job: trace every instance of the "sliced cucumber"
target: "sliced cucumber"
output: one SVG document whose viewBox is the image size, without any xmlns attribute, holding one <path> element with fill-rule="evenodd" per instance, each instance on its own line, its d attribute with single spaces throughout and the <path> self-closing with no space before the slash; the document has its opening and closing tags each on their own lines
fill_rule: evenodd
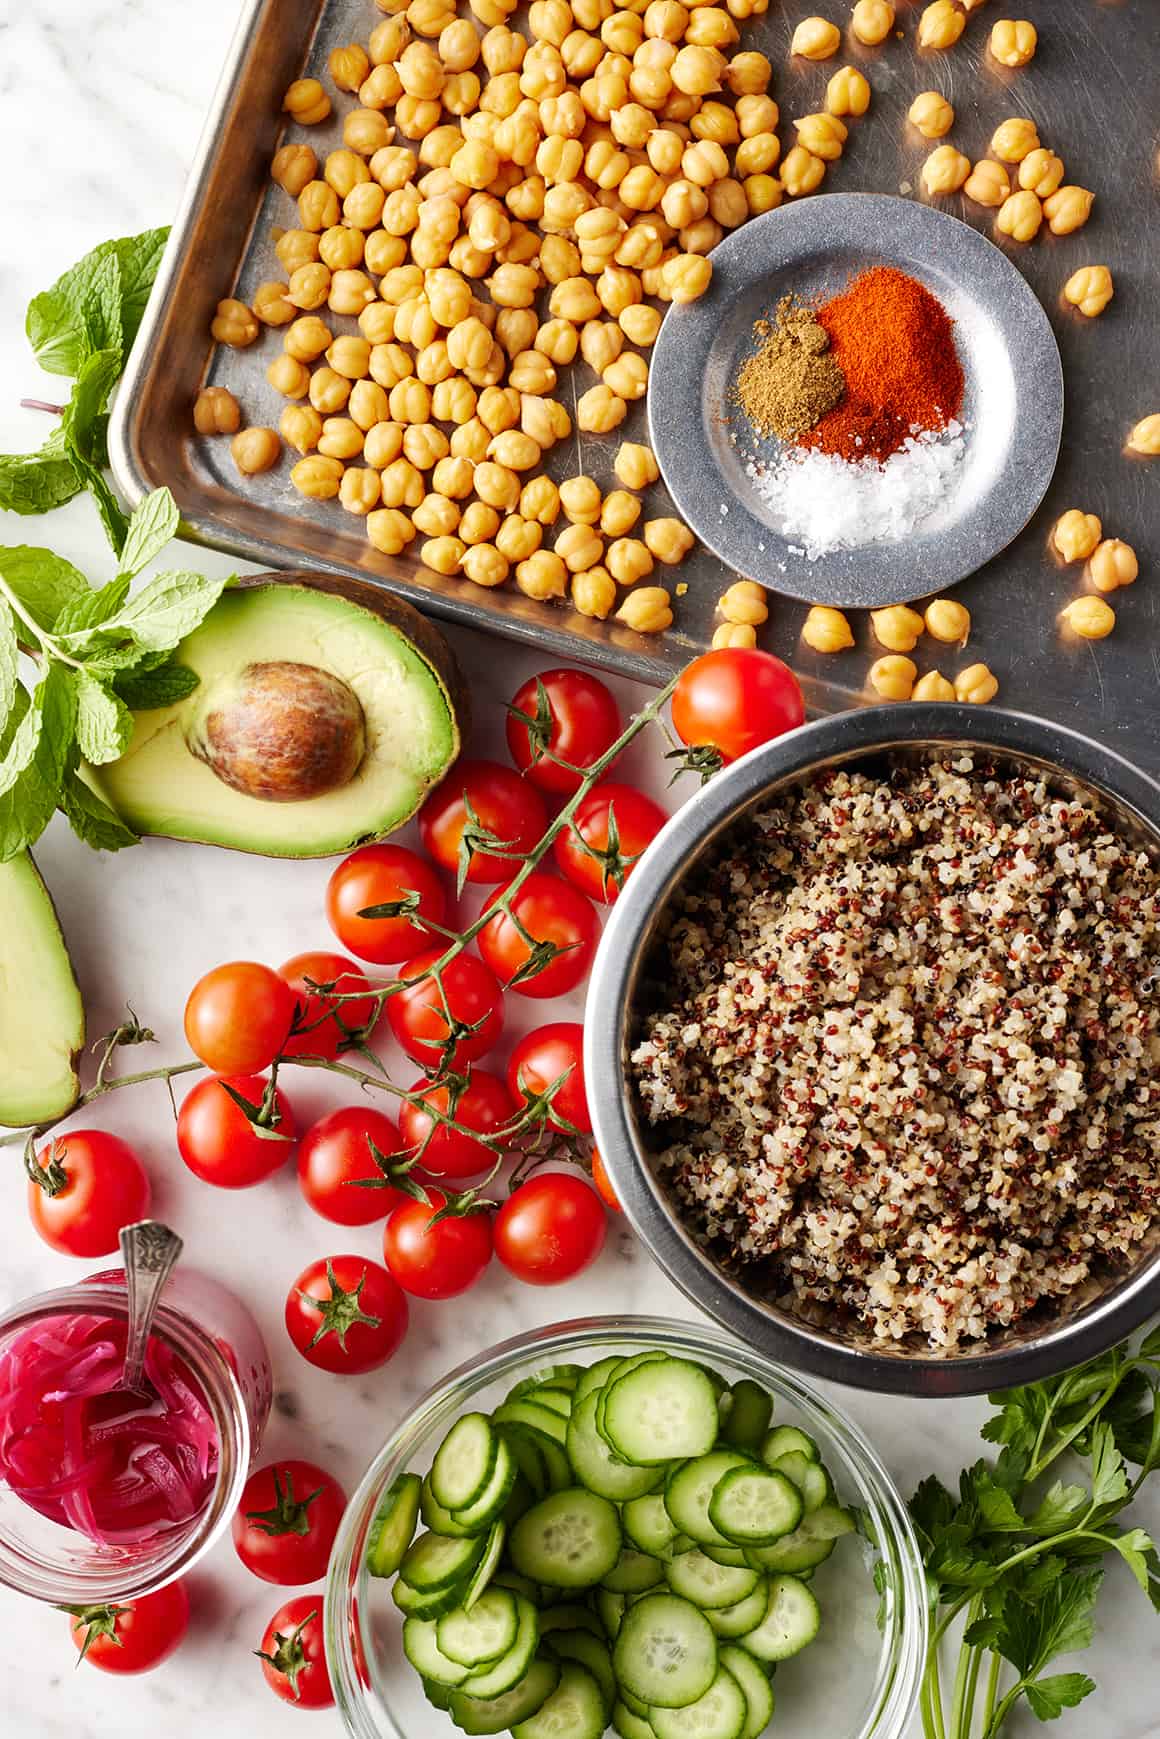
<svg viewBox="0 0 1160 1739">
<path fill-rule="evenodd" d="M 545 1407 L 566 1419 L 571 1415 L 573 1400 L 572 1391 L 548 1386 L 540 1386 L 532 1391 L 526 1398 L 536 1404 Z"/>
<path fill-rule="evenodd" d="M 502 1513 L 502 1520 L 509 1526 L 513 1525 L 543 1492 L 534 1492 L 517 1465 L 517 1470 L 512 1487 Z M 508 1443 L 509 1452 L 512 1446 Z"/>
<path fill-rule="evenodd" d="M 709 1690 L 718 1669 L 716 1636 L 702 1613 L 688 1601 L 671 1594 L 649 1594 L 626 1610 L 614 1646 L 614 1664 L 618 1680 L 650 1707 L 679 1708 L 695 1702 Z"/>
<path fill-rule="evenodd" d="M 805 1584 L 792 1575 L 778 1575 L 771 1580 L 766 1614 L 759 1625 L 740 1639 L 740 1646 L 760 1660 L 774 1662 L 791 1657 L 815 1639 L 820 1625 L 820 1610 L 815 1596 Z"/>
<path fill-rule="evenodd" d="M 623 1361 L 618 1355 L 610 1355 L 600 1360 L 583 1371 L 573 1393 L 575 1407 L 590 1393 L 601 1389 L 611 1373 L 619 1368 Z"/>
<path fill-rule="evenodd" d="M 400 1576 L 395 1581 L 392 1590 L 392 1597 L 396 1605 L 405 1615 L 428 1619 L 435 1619 L 459 1604 L 466 1584 L 454 1583 L 442 1588 L 422 1591 L 416 1590 Z"/>
<path fill-rule="evenodd" d="M 709 1506 L 716 1484 L 730 1471 L 752 1465 L 748 1457 L 739 1451 L 726 1449 L 703 1455 L 685 1462 L 670 1475 L 665 1487 L 664 1500 L 670 1516 L 676 1526 L 699 1544 L 726 1547 L 731 1545 L 709 1519 Z"/>
<path fill-rule="evenodd" d="M 610 1719 L 613 1707 L 617 1699 L 617 1683 L 612 1664 L 611 1652 L 603 1635 L 596 1637 L 586 1628 L 553 1631 L 545 1643 L 558 1657 L 577 1661 L 591 1673 L 599 1685 L 605 1708 L 605 1720 Z"/>
<path fill-rule="evenodd" d="M 606 1436 L 605 1411 L 612 1386 L 624 1376 L 646 1364 L 658 1362 L 668 1356 L 659 1351 L 650 1351 L 620 1360 L 616 1369 L 609 1374 L 597 1397 L 596 1425 L 598 1431 L 613 1449 L 615 1447 Z"/>
<path fill-rule="evenodd" d="M 709 1452 L 717 1438 L 719 1419 L 713 1386 L 702 1368 L 688 1361 L 669 1358 L 644 1364 L 620 1376 L 614 1376 L 607 1387 L 603 1416 L 604 1434 L 618 1455 L 635 1464 L 657 1466 L 677 1458 L 695 1457 Z"/>
<path fill-rule="evenodd" d="M 800 1453 L 810 1460 L 817 1461 L 821 1459 L 817 1443 L 799 1428 L 791 1426 L 779 1426 L 769 1431 L 762 1442 L 760 1450 L 761 1460 L 770 1467 L 784 1455 L 790 1453 Z"/>
<path fill-rule="evenodd" d="M 499 1447 L 499 1441 L 487 1416 L 481 1413 L 472 1413 L 462 1416 L 451 1429 L 436 1453 L 429 1475 L 431 1493 L 437 1503 L 451 1512 L 468 1507 L 484 1492 L 492 1475 Z"/>
<path fill-rule="evenodd" d="M 761 1623 L 768 1605 L 768 1580 L 760 1575 L 752 1592 L 732 1606 L 706 1609 L 706 1616 L 718 1637 L 733 1639 L 741 1637 Z"/>
<path fill-rule="evenodd" d="M 630 1547 L 622 1550 L 616 1565 L 602 1580 L 602 1587 L 618 1593 L 629 1594 L 642 1593 L 654 1587 L 662 1581 L 664 1573 L 661 1563 L 652 1556 L 638 1552 Z"/>
<path fill-rule="evenodd" d="M 741 1739 L 748 1719 L 748 1703 L 738 1682 L 726 1668 L 720 1666 L 707 1692 L 693 1704 L 680 1708 L 650 1707 L 649 1719 L 657 1739 Z"/>
<path fill-rule="evenodd" d="M 528 1670 L 536 1653 L 539 1641 L 539 1623 L 537 1609 L 518 1593 L 515 1597 L 517 1612 L 517 1631 L 512 1647 L 496 1661 L 475 1669 L 463 1683 L 461 1690 L 477 1698 L 488 1699 L 499 1696 L 515 1687 Z"/>
<path fill-rule="evenodd" d="M 642 1717 L 631 1711 L 621 1699 L 615 1705 L 612 1714 L 612 1726 L 619 1739 L 656 1739 L 655 1731 L 647 1717 Z"/>
<path fill-rule="evenodd" d="M 567 1429 L 566 1451 L 576 1478 L 589 1489 L 614 1502 L 624 1502 L 653 1491 L 664 1475 L 661 1469 L 630 1466 L 616 1456 L 598 1432 L 595 1423 L 598 1396 L 590 1392 L 573 1410 Z"/>
<path fill-rule="evenodd" d="M 585 1629 L 601 1640 L 605 1640 L 606 1632 L 597 1614 L 588 1607 L 575 1603 L 560 1603 L 544 1608 L 540 1613 L 541 1636 L 545 1638 L 557 1630 L 568 1630 Z"/>
<path fill-rule="evenodd" d="M 628 1602 L 626 1596 L 598 1587 L 594 1595 L 596 1609 L 601 1622 L 610 1640 L 614 1641 L 618 1634 Z"/>
<path fill-rule="evenodd" d="M 642 1719 L 647 1719 L 649 1706 L 625 1687 L 620 1685 L 620 1700 L 631 1713 Z"/>
<path fill-rule="evenodd" d="M 706 1555 L 718 1564 L 738 1568 L 747 1566 L 749 1561 L 744 1548 L 736 1546 L 716 1546 L 706 1545 L 703 1549 Z"/>
<path fill-rule="evenodd" d="M 566 1661 L 562 1667 L 559 1681 L 555 1689 L 534 1715 L 513 1724 L 511 1730 L 513 1739 L 601 1739 L 606 1727 L 606 1708 L 597 1678 L 577 1661 Z"/>
<path fill-rule="evenodd" d="M 465 1583 L 472 1575 L 484 1551 L 484 1541 L 472 1538 L 450 1538 L 429 1531 L 415 1539 L 405 1554 L 399 1569 L 400 1577 L 419 1593 Z"/>
<path fill-rule="evenodd" d="M 742 1379 L 729 1390 L 729 1405 L 724 1417 L 721 1435 L 726 1443 L 754 1452 L 759 1450 L 768 1429 L 773 1409 L 772 1396 L 751 1379 Z"/>
<path fill-rule="evenodd" d="M 518 1611 L 516 1597 L 507 1589 L 495 1588 L 487 1591 L 478 1599 L 470 1614 L 461 1606 L 452 1609 L 436 1621 L 436 1638 L 439 1649 L 447 1658 L 473 1670 L 481 1666 L 493 1664 L 514 1646 L 518 1628 Z"/>
<path fill-rule="evenodd" d="M 741 1544 L 768 1544 L 798 1527 L 803 1511 L 803 1499 L 798 1487 L 781 1471 L 759 1467 L 732 1469 L 716 1484 L 709 1505 L 709 1519 L 713 1526 L 729 1540 Z"/>
<path fill-rule="evenodd" d="M 740 1647 L 725 1645 L 720 1650 L 721 1665 L 736 1679 L 746 1700 L 748 1711 L 747 1721 L 739 1739 L 760 1739 L 773 1717 L 775 1703 L 772 1686 L 762 1667 Z"/>
<path fill-rule="evenodd" d="M 851 1513 L 835 1504 L 826 1503 L 805 1516 L 797 1530 L 769 1546 L 749 1550 L 750 1561 L 764 1569 L 788 1572 L 802 1572 L 812 1569 L 829 1557 L 837 1539 L 856 1530 L 856 1523 Z"/>
<path fill-rule="evenodd" d="M 510 1550 L 514 1568 L 537 1582 L 568 1589 L 588 1588 L 603 1580 L 617 1563 L 621 1548 L 621 1531 L 617 1511 L 609 1501 L 578 1486 L 545 1497 L 522 1517 L 511 1533 Z"/>
<path fill-rule="evenodd" d="M 791 1452 L 778 1458 L 772 1469 L 791 1481 L 797 1488 L 801 1496 L 803 1510 L 807 1515 L 833 1499 L 833 1489 L 827 1472 L 820 1462 L 810 1460 L 800 1452 Z"/>
<path fill-rule="evenodd" d="M 449 1711 L 456 1726 L 467 1735 L 494 1735 L 504 1732 L 515 1723 L 528 1718 L 543 1706 L 558 1684 L 560 1676 L 559 1663 L 538 1656 L 529 1662 L 527 1670 L 516 1684 L 506 1692 L 487 1699 L 457 1689 L 450 1698 Z"/>
<path fill-rule="evenodd" d="M 396 1573 L 413 1537 L 418 1520 L 421 1494 L 421 1482 L 415 1473 L 405 1473 L 391 1482 L 377 1508 L 370 1529 L 366 1551 L 366 1561 L 369 1572 L 376 1577 L 388 1577 Z"/>
<path fill-rule="evenodd" d="M 585 1373 L 585 1368 L 570 1363 L 547 1367 L 530 1377 L 520 1380 L 505 1397 L 505 1401 L 515 1401 L 525 1398 L 536 1390 L 546 1387 L 574 1389 Z"/>
<path fill-rule="evenodd" d="M 452 1688 L 462 1683 L 471 1669 L 444 1656 L 438 1646 L 435 1621 L 409 1617 L 403 1623 L 403 1650 L 407 1659 L 423 1678 Z"/>
<path fill-rule="evenodd" d="M 512 1424 L 522 1425 L 537 1431 L 562 1446 L 566 1438 L 567 1420 L 550 1408 L 530 1399 L 522 1399 L 514 1402 L 506 1402 L 496 1410 L 494 1418 L 497 1425 Z"/>
<path fill-rule="evenodd" d="M 626 1537 L 636 1549 L 657 1557 L 666 1557 L 678 1534 L 665 1506 L 663 1496 L 658 1493 L 632 1499 L 624 1503 L 621 1510 L 621 1523 Z"/>
<path fill-rule="evenodd" d="M 483 1490 L 472 1504 L 451 1513 L 458 1526 L 473 1533 L 488 1529 L 503 1512 L 514 1487 L 518 1471 L 518 1466 L 506 1442 L 500 1437 L 491 1476 Z"/>
<path fill-rule="evenodd" d="M 506 1538 L 506 1527 L 504 1521 L 497 1521 L 492 1527 L 484 1543 L 484 1549 L 479 1562 L 468 1583 L 462 1601 L 463 1609 L 469 1613 L 487 1588 L 499 1565 Z"/>
<path fill-rule="evenodd" d="M 750 1596 L 759 1582 L 758 1572 L 748 1567 L 738 1568 L 719 1565 L 695 1547 L 670 1559 L 664 1566 L 664 1575 L 671 1591 L 702 1609 L 730 1607 Z"/>
<path fill-rule="evenodd" d="M 420 1500 L 420 1515 L 426 1527 L 433 1532 L 446 1536 L 469 1537 L 469 1531 L 459 1524 L 449 1510 L 444 1509 L 436 1500 L 432 1493 L 428 1477 L 423 1481 Z"/>
</svg>

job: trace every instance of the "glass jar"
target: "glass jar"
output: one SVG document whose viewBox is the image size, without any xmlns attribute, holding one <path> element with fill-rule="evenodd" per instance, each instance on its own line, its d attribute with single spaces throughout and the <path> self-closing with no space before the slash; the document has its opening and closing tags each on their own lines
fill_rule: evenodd
<svg viewBox="0 0 1160 1739">
<path fill-rule="evenodd" d="M 183 1360 L 200 1387 L 218 1435 L 218 1469 L 209 1497 L 194 1517 L 134 1543 L 103 1544 L 38 1512 L 0 1481 L 0 1582 L 21 1593 L 60 1605 L 115 1603 L 144 1595 L 185 1574 L 211 1546 L 232 1518 L 265 1429 L 272 1397 L 272 1372 L 261 1333 L 245 1305 L 217 1281 L 183 1265 L 170 1277 L 151 1332 Z M 113 1269 L 29 1299 L 0 1316 L 0 1357 L 16 1337 L 40 1326 L 49 1331 L 54 1320 L 81 1315 L 107 1317 L 112 1323 L 124 1323 L 127 1315 L 123 1269 Z"/>
</svg>

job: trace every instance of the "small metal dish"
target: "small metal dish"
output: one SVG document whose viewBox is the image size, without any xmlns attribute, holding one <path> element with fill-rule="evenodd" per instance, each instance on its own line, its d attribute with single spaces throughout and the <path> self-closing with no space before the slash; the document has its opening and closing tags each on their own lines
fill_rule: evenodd
<svg viewBox="0 0 1160 1739">
<path fill-rule="evenodd" d="M 756 1350 L 818 1377 L 885 1392 L 927 1396 L 966 1395 L 1044 1379 L 1100 1353 L 1133 1331 L 1160 1306 L 1160 1232 L 1153 1232 L 1129 1269 L 1110 1271 L 1056 1311 L 1041 1310 L 977 1348 L 936 1355 L 906 1348 L 886 1351 L 850 1326 L 812 1324 L 753 1294 L 723 1271 L 687 1230 L 654 1167 L 649 1126 L 636 1112 L 627 1062 L 650 998 L 663 986 L 667 968 L 657 935 L 666 903 L 712 843 L 748 811 L 778 790 L 831 768 L 917 755 L 932 748 L 979 749 L 1014 766 L 1048 771 L 1060 790 L 1078 791 L 1102 807 L 1111 825 L 1160 860 L 1160 786 L 1108 748 L 1065 728 L 1009 711 L 927 703 L 859 710 L 812 724 L 757 749 L 719 774 L 676 813 L 636 866 L 606 926 L 590 984 L 589 1008 L 599 1012 L 585 1027 L 585 1070 L 595 1138 L 629 1220 L 655 1260 L 695 1303 Z"/>
<path fill-rule="evenodd" d="M 648 397 L 649 433 L 666 484 L 680 512 L 701 540 L 733 568 L 790 597 L 842 607 L 875 607 L 924 596 L 959 582 L 1005 548 L 1027 524 L 1045 495 L 1057 463 L 1063 426 L 1064 388 L 1059 350 L 1046 313 L 1018 268 L 988 239 L 955 217 L 897 196 L 833 193 L 777 209 L 731 233 L 712 253 L 713 281 L 703 298 L 670 310 L 654 348 Z M 865 543 L 808 559 L 798 539 L 784 535 L 747 466 L 775 463 L 783 449 L 775 437 L 762 441 L 730 394 L 739 369 L 756 347 L 752 328 L 790 292 L 805 302 L 821 301 L 841 290 L 850 278 L 872 265 L 894 266 L 927 285 L 951 314 L 966 381 L 963 417 L 967 451 L 940 506 L 902 541 Z"/>
</svg>

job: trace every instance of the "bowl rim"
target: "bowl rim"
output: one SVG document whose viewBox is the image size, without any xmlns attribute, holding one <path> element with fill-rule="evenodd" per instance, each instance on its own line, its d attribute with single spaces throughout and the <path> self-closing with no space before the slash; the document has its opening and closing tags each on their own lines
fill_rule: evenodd
<svg viewBox="0 0 1160 1739">
<path fill-rule="evenodd" d="M 851 710 L 807 724 L 753 750 L 718 773 L 677 811 L 642 856 L 612 909 L 590 978 L 589 1005 L 600 1017 L 585 1023 L 584 1066 L 595 1141 L 627 1218 L 654 1260 L 681 1291 L 722 1326 L 810 1376 L 883 1393 L 936 1397 L 965 1396 L 1044 1379 L 1102 1353 L 1142 1324 L 1160 1307 L 1160 1247 L 1107 1292 L 1018 1345 L 962 1355 L 886 1354 L 841 1341 L 823 1329 L 762 1307 L 702 1252 L 671 1211 L 645 1159 L 632 1112 L 625 1068 L 625 1029 L 639 965 L 658 915 L 698 854 L 772 788 L 869 754 L 900 749 L 975 748 L 1040 764 L 1049 771 L 1078 781 L 1132 814 L 1160 851 L 1160 785 L 1111 748 L 1068 728 L 1028 714 L 954 703 L 904 703 Z"/>
<path fill-rule="evenodd" d="M 364 1545 L 384 1484 L 399 1475 L 434 1431 L 466 1408 L 477 1390 L 528 1363 L 550 1363 L 553 1356 L 609 1342 L 649 1342 L 693 1356 L 718 1357 L 769 1387 L 778 1399 L 830 1432 L 859 1486 L 858 1504 L 874 1506 L 870 1518 L 877 1536 L 885 1523 L 888 1537 L 873 1540 L 890 1569 L 894 1598 L 888 1609 L 892 1636 L 879 1655 L 869 1717 L 856 1739 L 902 1739 L 918 1701 L 929 1635 L 929 1616 L 922 1554 L 906 1505 L 889 1469 L 861 1428 L 838 1404 L 758 1350 L 705 1320 L 633 1314 L 577 1318 L 527 1330 L 463 1361 L 418 1399 L 387 1437 L 346 1506 L 329 1561 L 323 1606 L 326 1655 L 339 1712 L 352 1739 L 410 1739 L 378 1699 L 375 1705 L 388 1724 L 380 1725 L 370 1705 L 358 1603 Z"/>
</svg>

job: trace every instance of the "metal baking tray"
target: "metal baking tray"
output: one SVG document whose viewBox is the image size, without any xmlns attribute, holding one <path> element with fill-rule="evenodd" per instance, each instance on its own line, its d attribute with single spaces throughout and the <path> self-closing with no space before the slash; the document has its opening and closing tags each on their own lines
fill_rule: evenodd
<svg viewBox="0 0 1160 1739">
<path fill-rule="evenodd" d="M 1018 10 L 1040 26 L 1040 50 L 1026 71 L 1004 73 L 985 54 L 993 7 L 973 13 L 961 42 L 946 54 L 921 54 L 913 47 L 918 2 L 898 6 L 907 40 L 868 50 L 848 37 L 838 58 L 818 66 L 788 58 L 789 38 L 812 0 L 776 0 L 764 16 L 743 23 L 741 47 L 761 48 L 772 60 L 784 145 L 792 117 L 821 107 L 828 75 L 846 59 L 864 68 L 874 90 L 870 114 L 852 123 L 846 154 L 826 178 L 831 191 L 867 190 L 916 197 L 926 145 L 905 122 L 915 92 L 937 86 L 957 107 L 952 141 L 974 158 L 983 155 L 996 124 L 1011 113 L 1031 115 L 1074 179 L 1096 191 L 1095 214 L 1083 232 L 1011 249 L 1050 313 L 1063 356 L 1068 402 L 1062 456 L 1044 506 L 1016 542 L 957 590 L 975 618 L 967 653 L 921 642 L 915 658 L 950 673 L 972 657 L 987 660 L 1000 678 L 1000 700 L 1099 736 L 1154 773 L 1160 772 L 1160 649 L 1156 634 L 1160 463 L 1126 458 L 1122 442 L 1136 419 L 1160 407 L 1160 328 L 1155 308 L 1159 190 L 1154 92 L 1160 75 L 1160 37 L 1150 0 L 1023 0 Z M 359 522 L 334 503 L 309 503 L 292 491 L 285 463 L 265 477 L 243 480 L 235 473 L 225 441 L 204 441 L 192 430 L 191 405 L 202 383 L 229 384 L 250 423 L 276 423 L 283 402 L 263 378 L 281 339 L 275 331 L 244 352 L 215 351 L 208 330 L 217 299 L 282 276 L 269 232 L 294 222 L 293 202 L 268 180 L 268 164 L 283 134 L 282 93 L 297 75 L 320 74 L 334 44 L 365 39 L 379 16 L 368 0 L 252 0 L 243 15 L 156 288 L 115 409 L 110 440 L 116 480 L 133 501 L 161 483 L 172 489 L 191 537 L 268 566 L 319 567 L 369 577 L 434 614 L 534 643 L 549 652 L 650 681 L 663 682 L 711 639 L 717 598 L 731 576 L 717 559 L 699 550 L 665 576 L 683 585 L 673 629 L 657 638 L 580 617 L 563 605 L 537 604 L 510 587 L 489 592 L 372 550 Z M 1061 638 L 1055 616 L 1079 585 L 1078 569 L 1060 569 L 1048 553 L 1048 532 L 1058 513 L 1074 505 L 1101 514 L 1106 534 L 1122 536 L 1140 552 L 1141 579 L 1114 599 L 1120 625 L 1107 641 L 1081 644 Z M 826 659 L 799 645 L 803 606 L 773 596 L 762 643 L 791 661 L 803 679 L 811 711 L 828 712 L 859 704 L 872 641 L 866 617 L 856 619 L 859 649 Z M 555 476 L 585 470 L 607 487 L 618 441 L 645 437 L 643 400 L 616 434 L 565 442 L 550 455 Z M 1061 304 L 1061 287 L 1075 267 L 1096 261 L 1113 268 L 1117 296 L 1103 317 L 1090 322 Z M 990 234 L 993 215 L 956 198 L 942 205 Z M 339 142 L 340 122 L 308 131 L 320 155 Z M 562 379 L 566 397 L 595 379 L 580 360 Z M 646 513 L 669 511 L 659 485 L 646 499 Z"/>
</svg>

